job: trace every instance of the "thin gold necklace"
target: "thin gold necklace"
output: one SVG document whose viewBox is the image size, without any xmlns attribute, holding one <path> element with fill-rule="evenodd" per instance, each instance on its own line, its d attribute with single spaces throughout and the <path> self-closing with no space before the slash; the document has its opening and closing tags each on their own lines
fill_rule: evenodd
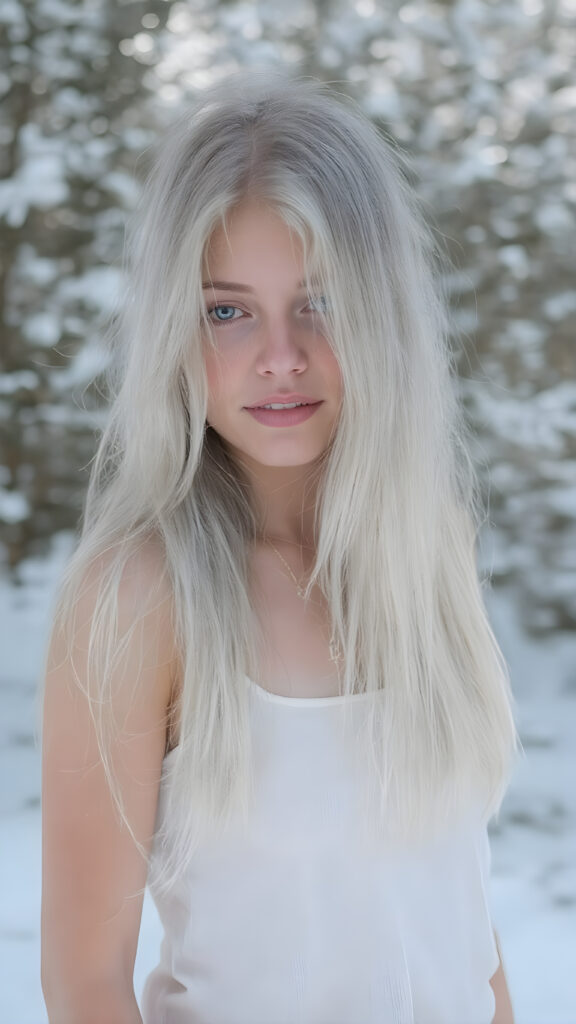
<svg viewBox="0 0 576 1024">
<path fill-rule="evenodd" d="M 267 542 L 276 553 L 288 570 L 289 573 L 296 585 L 298 596 L 303 599 L 305 596 L 305 589 L 295 575 L 291 568 L 282 555 L 269 539 Z"/>
<path fill-rule="evenodd" d="M 296 585 L 297 593 L 301 599 L 305 599 L 305 590 L 282 555 L 269 539 L 265 538 L 266 542 L 271 546 L 288 570 L 291 577 Z M 331 636 L 329 643 L 330 658 L 337 666 L 341 657 L 341 651 L 338 642 L 334 642 Z"/>
</svg>

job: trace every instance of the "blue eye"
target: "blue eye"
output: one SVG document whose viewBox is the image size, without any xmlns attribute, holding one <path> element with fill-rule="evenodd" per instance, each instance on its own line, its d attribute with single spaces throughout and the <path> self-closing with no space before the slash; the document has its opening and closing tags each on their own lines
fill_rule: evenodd
<svg viewBox="0 0 576 1024">
<path fill-rule="evenodd" d="M 237 307 L 227 304 L 218 304 L 211 307 L 207 310 L 208 316 L 217 310 L 222 310 L 231 312 L 233 314 L 237 310 L 241 312 Z M 226 315 L 221 318 L 217 315 L 216 323 L 225 323 L 237 318 L 232 315 Z"/>
<path fill-rule="evenodd" d="M 319 306 L 318 312 L 322 313 L 326 313 L 328 308 L 328 303 L 326 297 L 323 295 L 314 297 L 310 297 L 309 304 L 315 306 Z"/>
</svg>

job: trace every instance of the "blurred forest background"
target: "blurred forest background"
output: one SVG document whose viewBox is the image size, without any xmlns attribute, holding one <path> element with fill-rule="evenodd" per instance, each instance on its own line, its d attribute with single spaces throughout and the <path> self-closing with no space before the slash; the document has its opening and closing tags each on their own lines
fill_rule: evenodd
<svg viewBox="0 0 576 1024">
<path fill-rule="evenodd" d="M 453 262 L 449 280 L 459 377 L 488 514 L 478 553 L 491 619 L 511 668 L 525 758 L 512 782 L 499 819 L 491 824 L 494 922 L 498 926 L 518 1024 L 575 1024 L 576 995 L 573 954 L 576 919 L 576 792 L 574 788 L 576 714 L 576 284 L 574 277 L 576 210 L 576 0 L 347 0 L 0 0 L 0 566 L 0 620 L 3 629 L 0 691 L 0 1019 L 20 1024 L 46 1024 L 40 986 L 40 757 L 33 719 L 50 594 L 78 524 L 90 466 L 106 410 L 99 383 L 108 358 L 103 333 L 121 298 L 124 231 L 149 166 L 151 144 L 193 93 L 237 67 L 289 65 L 354 97 L 384 133 L 395 138 L 412 162 L 414 185 Z M 157 961 L 160 932 L 153 910 L 146 900 L 136 973 L 137 987 Z"/>
<path fill-rule="evenodd" d="M 120 292 L 124 226 L 148 166 L 147 147 L 190 94 L 237 66 L 291 65 L 354 96 L 376 123 L 412 157 L 416 187 L 455 264 L 448 283 L 460 349 L 460 386 L 474 432 L 475 452 L 489 505 L 491 548 L 482 554 L 494 583 L 513 585 L 524 628 L 536 636 L 573 628 L 576 616 L 576 406 L 574 241 L 576 224 L 576 0 L 420 0 L 414 3 L 325 0 L 243 2 L 220 0 L 2 0 L 0 66 L 1 221 L 0 516 L 3 563 L 15 582 L 23 558 L 44 555 L 56 533 L 76 527 L 104 404 L 91 379 L 106 363 L 101 330 Z"/>
</svg>

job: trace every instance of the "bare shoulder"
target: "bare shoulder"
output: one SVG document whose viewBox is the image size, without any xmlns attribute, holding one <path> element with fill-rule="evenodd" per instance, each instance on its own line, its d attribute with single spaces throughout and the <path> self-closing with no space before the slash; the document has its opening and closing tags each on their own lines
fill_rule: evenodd
<svg viewBox="0 0 576 1024">
<path fill-rule="evenodd" d="M 105 622 L 109 629 L 99 637 L 101 642 L 124 650 L 124 666 L 120 662 L 116 667 L 113 690 L 120 700 L 122 691 L 129 686 L 139 690 L 141 699 L 145 697 L 147 676 L 135 670 L 134 660 L 138 652 L 149 666 L 154 659 L 158 669 L 167 665 L 173 666 L 176 656 L 176 650 L 173 626 L 173 593 L 161 545 L 155 537 L 149 537 L 117 559 L 117 551 L 112 548 L 94 558 L 86 569 L 79 583 L 73 606 L 62 628 L 53 628 L 48 655 L 46 683 L 50 681 L 53 672 L 68 660 L 70 669 L 77 665 L 80 671 L 75 676 L 76 682 L 88 692 L 87 680 L 88 655 L 93 653 L 100 623 Z M 109 630 L 113 622 L 114 636 Z"/>
<path fill-rule="evenodd" d="M 124 619 L 137 618 L 150 614 L 168 612 L 172 599 L 172 590 L 164 550 L 159 538 L 149 535 L 140 542 L 130 547 L 121 563 L 121 571 L 118 578 L 118 611 Z M 85 592 L 95 595 L 116 559 L 114 549 L 110 549 L 93 560 L 85 578 Z M 88 603 L 90 608 L 90 597 Z"/>
<path fill-rule="evenodd" d="M 84 714 L 91 698 L 102 704 L 116 724 L 128 713 L 149 729 L 156 720 L 165 720 L 178 670 L 178 660 L 173 623 L 173 594 L 161 546 L 156 538 L 147 538 L 120 561 L 116 572 L 112 550 L 100 555 L 91 562 L 80 582 L 73 608 L 61 628 L 53 628 L 47 660 L 44 691 L 44 747 L 49 746 L 54 729 L 60 740 L 71 744 L 78 733 L 62 715 L 67 713 Z"/>
</svg>

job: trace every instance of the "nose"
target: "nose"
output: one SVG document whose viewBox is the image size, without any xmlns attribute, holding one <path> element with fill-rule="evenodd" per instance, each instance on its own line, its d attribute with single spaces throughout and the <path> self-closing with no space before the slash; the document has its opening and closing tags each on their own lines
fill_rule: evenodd
<svg viewBox="0 0 576 1024">
<path fill-rule="evenodd" d="M 258 372 L 279 374 L 280 375 L 294 371 L 300 371 L 306 368 L 308 364 L 308 359 L 303 341 L 302 335 L 288 318 L 278 317 L 262 326 L 257 364 Z"/>
</svg>

